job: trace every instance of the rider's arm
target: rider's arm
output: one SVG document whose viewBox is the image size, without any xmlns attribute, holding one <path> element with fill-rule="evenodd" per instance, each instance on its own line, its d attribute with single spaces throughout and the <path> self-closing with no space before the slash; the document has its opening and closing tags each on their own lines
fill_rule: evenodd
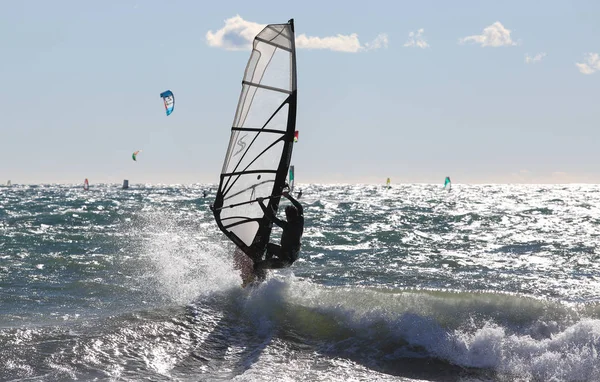
<svg viewBox="0 0 600 382">
<path fill-rule="evenodd" d="M 297 208 L 298 212 L 298 216 L 302 216 L 303 214 L 303 208 L 301 204 L 288 193 L 286 192 L 282 194 L 285 197 Z"/>
<path fill-rule="evenodd" d="M 274 215 L 273 210 L 268 208 L 263 204 L 263 200 L 261 199 L 262 200 L 258 200 L 259 204 L 265 215 L 268 219 L 277 225 L 282 228 L 284 228 L 287 224 L 286 222 L 279 219 Z"/>
</svg>

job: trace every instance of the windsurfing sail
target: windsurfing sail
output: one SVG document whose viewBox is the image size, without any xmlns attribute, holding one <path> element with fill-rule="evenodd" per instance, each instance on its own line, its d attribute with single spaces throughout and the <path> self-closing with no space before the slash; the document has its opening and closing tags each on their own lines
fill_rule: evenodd
<svg viewBox="0 0 600 382">
<path fill-rule="evenodd" d="M 387 178 L 386 184 L 387 188 L 391 188 L 391 179 L 389 178 Z"/>
<path fill-rule="evenodd" d="M 7 186 L 11 186 L 11 180 L 8 180 L 7 182 Z"/>
<path fill-rule="evenodd" d="M 447 176 L 445 179 L 444 186 L 444 188 L 448 190 L 449 192 L 451 189 L 451 182 L 450 177 Z"/>
<path fill-rule="evenodd" d="M 294 134 L 294 142 L 298 142 L 299 138 L 299 131 L 295 131 Z"/>
<path fill-rule="evenodd" d="M 126 178 L 123 182 L 122 188 L 124 189 L 128 189 L 129 187 L 129 182 Z"/>
<path fill-rule="evenodd" d="M 268 24 L 254 39 L 252 51 L 244 73 L 241 92 L 231 131 L 231 136 L 220 178 L 219 187 L 212 208 L 217 225 L 236 246 L 255 262 L 261 260 L 270 238 L 272 224 L 260 208 L 257 198 L 264 198 L 268 208 L 278 211 L 279 197 L 283 192 L 291 159 L 295 132 L 297 95 L 295 37 L 293 19 L 286 24 Z"/>
<path fill-rule="evenodd" d="M 135 161 L 137 161 L 137 155 L 143 150 L 137 150 L 139 151 L 135 151 L 132 155 L 132 159 Z"/>
<path fill-rule="evenodd" d="M 160 93 L 160 97 L 163 99 L 166 112 L 167 117 L 168 116 L 173 112 L 174 108 L 174 97 L 173 93 L 169 90 L 163 91 L 165 92 Z"/>
<path fill-rule="evenodd" d="M 83 189 L 87 191 L 88 189 L 89 191 L 89 182 L 87 178 L 84 181 Z"/>
<path fill-rule="evenodd" d="M 288 183 L 289 187 L 289 191 L 292 192 L 294 187 L 294 167 L 292 164 L 289 169 Z"/>
</svg>

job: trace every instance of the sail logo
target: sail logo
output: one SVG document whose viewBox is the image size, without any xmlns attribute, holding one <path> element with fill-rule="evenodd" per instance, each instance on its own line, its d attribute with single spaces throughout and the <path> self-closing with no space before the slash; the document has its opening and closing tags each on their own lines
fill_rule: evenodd
<svg viewBox="0 0 600 382">
<path fill-rule="evenodd" d="M 240 138 L 236 143 L 240 148 L 235 154 L 234 152 L 234 156 L 236 156 L 242 152 L 245 148 L 247 144 L 244 142 L 244 138 L 249 134 L 246 134 L 241 137 Z"/>
</svg>

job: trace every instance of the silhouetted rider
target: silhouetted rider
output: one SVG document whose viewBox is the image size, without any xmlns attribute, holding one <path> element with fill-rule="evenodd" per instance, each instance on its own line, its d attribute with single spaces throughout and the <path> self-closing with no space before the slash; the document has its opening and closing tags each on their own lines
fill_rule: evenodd
<svg viewBox="0 0 600 382">
<path fill-rule="evenodd" d="M 304 224 L 303 209 L 300 203 L 291 196 L 287 191 L 281 195 L 291 201 L 292 205 L 286 207 L 285 212 L 287 221 L 280 220 L 275 215 L 273 210 L 266 207 L 263 203 L 264 198 L 258 198 L 259 205 L 267 217 L 274 223 L 283 229 L 281 237 L 281 245 L 268 243 L 265 260 L 255 263 L 254 267 L 255 271 L 260 271 L 266 269 L 277 269 L 291 266 L 293 262 L 298 259 L 301 245 L 300 240 L 302 236 Z"/>
</svg>

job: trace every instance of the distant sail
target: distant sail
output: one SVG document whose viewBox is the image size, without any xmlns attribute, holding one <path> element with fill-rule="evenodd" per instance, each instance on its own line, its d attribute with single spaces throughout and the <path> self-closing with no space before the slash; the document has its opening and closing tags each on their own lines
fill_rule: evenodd
<svg viewBox="0 0 600 382">
<path fill-rule="evenodd" d="M 88 189 L 89 191 L 89 182 L 87 178 L 84 181 L 83 189 L 87 191 Z"/>
<path fill-rule="evenodd" d="M 446 177 L 445 180 L 444 184 L 444 188 L 448 190 L 449 192 L 451 189 L 451 182 L 450 177 Z"/>
<path fill-rule="evenodd" d="M 169 90 L 166 91 L 161 93 L 160 95 L 163 99 L 166 112 L 167 117 L 168 116 L 173 112 L 174 108 L 174 97 L 173 93 Z"/>
<path fill-rule="evenodd" d="M 129 182 L 126 178 L 123 182 L 123 184 L 122 188 L 124 189 L 128 189 L 129 187 Z"/>
<path fill-rule="evenodd" d="M 387 178 L 386 184 L 387 188 L 391 188 L 391 179 L 389 178 Z"/>
<path fill-rule="evenodd" d="M 295 133 L 297 88 L 296 83 L 296 57 L 293 19 L 287 23 L 267 25 L 254 39 L 252 52 L 244 73 L 241 93 L 231 131 L 231 135 L 214 204 L 212 208 L 216 222 L 223 233 L 254 262 L 261 261 L 270 237 L 272 224 L 264 214 L 256 200 L 261 196 L 276 213 L 279 203 L 279 197 L 284 189 L 292 152 Z"/>
<path fill-rule="evenodd" d="M 139 151 L 135 151 L 132 155 L 132 159 L 135 161 L 137 161 L 137 155 L 143 150 L 137 150 Z"/>
<path fill-rule="evenodd" d="M 299 131 L 295 131 L 294 134 L 294 142 L 298 142 L 299 138 Z"/>
<path fill-rule="evenodd" d="M 11 186 L 12 182 L 11 184 L 11 180 L 8 180 L 7 182 L 7 186 Z"/>
<path fill-rule="evenodd" d="M 292 192 L 294 187 L 294 167 L 292 164 L 289 169 L 289 178 L 288 183 L 289 187 L 289 191 Z"/>
</svg>

